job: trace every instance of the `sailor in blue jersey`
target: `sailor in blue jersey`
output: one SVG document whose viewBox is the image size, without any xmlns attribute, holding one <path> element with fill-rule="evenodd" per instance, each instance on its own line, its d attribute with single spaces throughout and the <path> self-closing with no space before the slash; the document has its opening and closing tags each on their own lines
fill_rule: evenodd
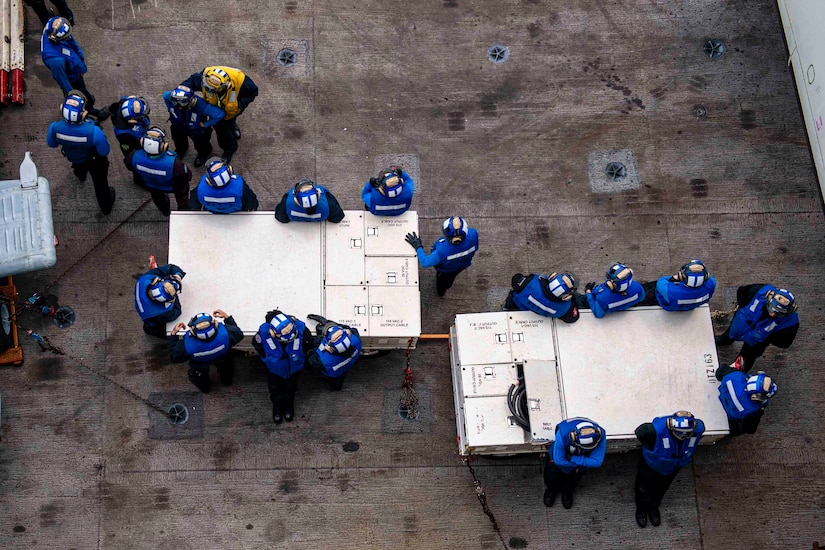
<svg viewBox="0 0 825 550">
<path fill-rule="evenodd" d="M 791 291 L 766 284 L 753 284 L 739 287 L 737 291 L 737 303 L 739 308 L 736 312 L 727 330 L 721 335 L 716 337 L 717 346 L 733 344 L 734 340 L 744 342 L 736 362 L 740 364 L 745 373 L 749 372 L 757 358 L 761 356 L 770 344 L 782 348 L 789 348 L 794 340 L 799 328 L 799 318 L 796 312 L 798 303 Z"/>
<path fill-rule="evenodd" d="M 221 309 L 216 309 L 212 314 L 200 313 L 191 318 L 188 324 L 180 322 L 174 326 L 167 340 L 171 363 L 189 362 L 188 376 L 190 381 L 204 393 L 209 393 L 211 386 L 209 375 L 209 369 L 212 364 L 216 364 L 221 382 L 226 386 L 232 386 L 234 372 L 230 350 L 243 339 L 244 335 L 233 318 Z M 178 334 L 184 330 L 184 335 L 180 338 Z M 222 324 L 217 319 L 224 319 Z"/>
<path fill-rule="evenodd" d="M 735 436 L 745 433 L 754 434 L 769 402 L 777 390 L 777 386 L 765 372 L 759 370 L 756 375 L 749 376 L 740 370 L 735 365 L 721 365 L 717 370 L 715 376 L 721 383 L 718 389 L 719 393 L 719 399 L 728 416 L 730 435 Z"/>
<path fill-rule="evenodd" d="M 66 96 L 73 90 L 81 92 L 86 99 L 86 109 L 98 124 L 110 116 L 107 111 L 94 108 L 95 98 L 87 88 L 83 76 L 87 71 L 86 58 L 82 49 L 72 35 L 72 25 L 69 20 L 63 17 L 52 17 L 46 23 L 41 38 L 41 57 L 44 63 L 50 69 L 53 78 Z"/>
<path fill-rule="evenodd" d="M 62 154 L 70 161 L 74 173 L 82 183 L 89 173 L 92 178 L 96 198 L 103 215 L 111 214 L 115 198 L 115 189 L 108 184 L 109 155 L 110 147 L 104 132 L 92 121 L 86 118 L 86 97 L 78 90 L 71 90 L 61 105 L 62 120 L 54 122 L 49 126 L 46 137 L 47 146 L 54 148 L 60 146 Z"/>
<path fill-rule="evenodd" d="M 195 210 L 205 210 L 217 214 L 228 214 L 240 211 L 256 211 L 259 205 L 257 197 L 241 176 L 235 173 L 231 166 L 218 157 L 214 157 L 207 162 L 207 168 L 197 187 L 190 193 L 190 209 Z"/>
<path fill-rule="evenodd" d="M 693 260 L 683 265 L 675 275 L 661 277 L 656 281 L 641 284 L 647 296 L 637 305 L 658 305 L 668 311 L 688 311 L 699 307 L 709 302 L 716 288 L 716 280 L 709 273 L 703 262 L 699 260 Z"/>
<path fill-rule="evenodd" d="M 634 280 L 631 269 L 621 263 L 614 263 L 607 270 L 605 283 L 597 285 L 592 281 L 585 286 L 585 293 L 586 301 L 580 299 L 580 308 L 585 309 L 589 308 L 596 318 L 602 318 L 607 314 L 625 310 L 637 304 L 644 299 L 645 293 L 641 284 Z"/>
<path fill-rule="evenodd" d="M 444 235 L 433 244 L 429 255 L 425 253 L 421 239 L 415 232 L 409 233 L 405 236 L 405 240 L 415 249 L 420 265 L 425 268 L 434 267 L 436 271 L 436 285 L 438 297 L 443 297 L 454 281 L 458 274 L 467 268 L 472 264 L 472 259 L 478 250 L 479 240 L 477 231 L 469 226 L 463 218 L 455 216 L 445 220 L 442 224 L 442 231 Z"/>
<path fill-rule="evenodd" d="M 636 511 L 635 516 L 638 525 L 642 528 L 646 527 L 648 518 L 653 526 L 660 526 L 661 520 L 659 508 L 663 497 L 681 468 L 689 464 L 695 453 L 705 429 L 704 422 L 687 411 L 678 411 L 672 415 L 657 417 L 650 423 L 641 424 L 635 431 L 635 435 L 642 445 L 642 455 L 638 464 L 635 488 Z"/>
<path fill-rule="evenodd" d="M 267 383 L 273 408 L 272 413 L 273 421 L 277 424 L 285 420 L 290 423 L 294 417 L 294 400 L 298 380 L 306 362 L 308 352 L 312 349 L 313 339 L 311 332 L 303 322 L 276 309 L 268 312 L 265 318 L 266 322 L 260 326 L 252 341 L 252 346 L 258 353 L 267 369 Z"/>
<path fill-rule="evenodd" d="M 502 309 L 511 310 L 532 311 L 542 316 L 556 318 L 566 323 L 573 323 L 579 319 L 579 311 L 575 303 L 577 284 L 575 277 L 570 273 L 554 273 L 548 276 L 532 274 L 526 276 L 520 273 L 515 274 L 511 281 L 512 289 L 508 295 Z"/>
<path fill-rule="evenodd" d="M 318 315 L 311 314 L 307 317 L 318 322 L 316 329 L 316 337 L 313 343 L 314 349 L 308 356 L 307 363 L 319 371 L 322 376 L 326 378 L 334 391 L 340 391 L 343 386 L 345 376 L 353 367 L 362 351 L 362 345 L 358 329 L 328 320 Z"/>
<path fill-rule="evenodd" d="M 146 334 L 166 339 L 166 324 L 175 320 L 180 316 L 182 308 L 178 296 L 182 290 L 182 279 L 186 274 L 175 264 L 167 264 L 149 270 L 138 278 L 135 286 L 134 295 L 135 308 L 138 314 L 143 321 L 143 329 Z"/>
<path fill-rule="evenodd" d="M 192 89 L 184 85 L 180 85 L 174 89 L 163 94 L 163 100 L 169 113 L 169 119 L 172 139 L 177 153 L 182 158 L 186 155 L 189 145 L 188 141 L 191 137 L 196 151 L 196 157 L 193 163 L 195 167 L 202 167 L 213 150 L 211 139 L 214 126 L 224 119 L 226 115 L 225 111 L 196 95 Z"/>
<path fill-rule="evenodd" d="M 124 156 L 133 151 L 141 148 L 140 140 L 151 124 L 149 119 L 150 107 L 144 98 L 132 95 L 123 96 L 117 101 L 110 104 L 108 108 L 115 135 L 119 142 L 121 151 Z"/>
<path fill-rule="evenodd" d="M 344 217 L 344 212 L 334 195 L 325 187 L 317 184 L 312 180 L 304 178 L 297 182 L 291 190 L 285 193 L 275 209 L 275 219 L 282 223 L 288 223 L 292 221 L 303 222 L 317 222 L 328 221 L 332 223 L 339 223 Z"/>
<path fill-rule="evenodd" d="M 165 216 L 170 216 L 171 206 L 168 193 L 174 193 L 176 199 L 178 210 L 187 210 L 189 206 L 189 185 L 192 175 L 188 168 L 175 153 L 168 151 L 168 143 L 165 132 L 156 125 L 147 129 L 140 141 L 142 149 L 131 152 L 125 157 L 124 162 L 127 168 L 138 176 L 150 192 L 153 202 Z"/>
<path fill-rule="evenodd" d="M 551 507 L 558 492 L 562 492 L 562 504 L 565 509 L 571 509 L 573 501 L 573 492 L 586 471 L 601 467 L 604 460 L 606 448 L 606 437 L 603 428 L 590 419 L 578 417 L 560 421 L 555 430 L 555 441 L 548 449 L 544 472 L 544 479 L 546 487 L 543 499 L 545 506 Z"/>
<path fill-rule="evenodd" d="M 361 196 L 367 210 L 378 216 L 395 216 L 403 214 L 410 208 L 414 192 L 414 182 L 411 176 L 398 166 L 390 166 L 379 173 L 377 177 L 371 179 L 367 182 L 362 190 Z"/>
</svg>

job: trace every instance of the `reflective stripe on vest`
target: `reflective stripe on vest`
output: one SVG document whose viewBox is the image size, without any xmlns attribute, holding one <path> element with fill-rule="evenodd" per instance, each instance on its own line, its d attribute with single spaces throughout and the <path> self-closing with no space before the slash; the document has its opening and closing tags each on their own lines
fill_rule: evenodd
<svg viewBox="0 0 825 550">
<path fill-rule="evenodd" d="M 79 143 L 84 143 L 88 142 L 88 138 L 84 136 L 73 136 L 65 134 L 59 132 L 55 132 L 55 137 L 62 140 L 67 141 Z"/>
<path fill-rule="evenodd" d="M 476 247 L 474 246 L 469 249 L 465 251 L 457 253 L 450 255 L 447 256 L 447 260 L 451 260 L 466 256 L 472 254 L 476 251 Z"/>
<path fill-rule="evenodd" d="M 638 293 L 624 299 L 620 301 L 608 304 L 608 309 L 611 309 L 625 305 L 634 301 L 640 297 Z"/>
<path fill-rule="evenodd" d="M 744 408 L 738 398 L 736 394 L 735 389 L 731 380 L 730 379 L 726 381 L 726 388 L 727 386 L 729 396 L 736 409 L 740 412 L 744 411 Z"/>
<path fill-rule="evenodd" d="M 676 303 L 680 305 L 703 303 L 708 300 L 709 300 L 710 296 L 709 294 L 705 294 L 705 295 L 699 298 L 691 299 L 679 299 Z"/>
<path fill-rule="evenodd" d="M 558 312 L 557 311 L 541 303 L 532 296 L 528 296 L 527 300 L 542 310 L 554 315 Z"/>
</svg>

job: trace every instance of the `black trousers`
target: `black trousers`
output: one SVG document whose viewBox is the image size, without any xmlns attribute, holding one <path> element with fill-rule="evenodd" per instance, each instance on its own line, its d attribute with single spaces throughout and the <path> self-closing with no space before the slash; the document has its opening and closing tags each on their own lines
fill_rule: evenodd
<svg viewBox="0 0 825 550">
<path fill-rule="evenodd" d="M 44 0 L 24 0 L 25 4 L 29 5 L 34 11 L 40 20 L 44 27 L 53 14 L 46 5 Z M 68 6 L 66 0 L 51 0 L 51 2 L 57 9 L 59 15 L 68 19 L 72 27 L 75 24 L 72 10 Z"/>
<path fill-rule="evenodd" d="M 143 321 L 143 331 L 148 335 L 157 337 L 165 340 L 167 339 L 166 328 L 166 323 L 158 322 L 150 320 L 152 319 L 147 319 Z"/>
<path fill-rule="evenodd" d="M 462 270 L 454 272 L 445 272 L 436 270 L 436 287 L 438 296 L 444 296 L 446 292 L 453 284 L 457 276 Z"/>
<path fill-rule="evenodd" d="M 95 194 L 99 207 L 104 214 L 109 214 L 113 206 L 113 202 L 109 187 L 108 176 L 109 162 L 107 156 L 95 156 L 81 163 L 73 163 L 72 168 L 74 173 L 81 181 L 85 181 L 87 174 L 91 176 L 94 187 Z"/>
<path fill-rule="evenodd" d="M 640 457 L 635 484 L 635 497 L 637 509 L 647 514 L 649 510 L 654 508 L 658 509 L 664 496 L 678 473 L 678 469 L 672 474 L 665 476 L 652 469 L 646 462 L 643 457 Z"/>
<path fill-rule="evenodd" d="M 236 125 L 237 116 L 230 120 L 223 119 L 214 126 L 218 144 L 223 150 L 225 154 L 230 155 L 234 154 L 238 148 L 238 142 L 234 135 L 234 129 Z"/>
<path fill-rule="evenodd" d="M 334 391 L 341 391 L 343 387 L 345 375 L 338 377 L 330 377 L 324 376 L 327 380 L 331 389 Z"/>
<path fill-rule="evenodd" d="M 267 383 L 270 395 L 270 399 L 274 406 L 281 408 L 287 405 L 293 404 L 297 387 L 297 383 L 300 376 L 300 371 L 285 379 L 278 376 L 267 370 Z"/>
<path fill-rule="evenodd" d="M 190 362 L 190 366 L 188 370 L 188 377 L 190 381 L 204 393 L 209 393 L 211 389 L 211 384 L 209 376 L 210 365 L 205 365 L 201 363 L 194 364 Z M 215 363 L 222 384 L 226 386 L 231 386 L 233 381 L 234 367 L 230 356 L 228 355 Z"/>
<path fill-rule="evenodd" d="M 769 344 L 768 342 L 762 342 L 752 346 L 744 343 L 739 353 L 744 362 L 743 369 L 745 373 L 748 373 L 752 368 L 757 358 L 763 355 Z M 716 342 L 720 345 L 730 345 L 735 341 L 729 336 L 730 326 L 729 326 L 722 336 L 718 337 Z"/>
<path fill-rule="evenodd" d="M 85 108 L 90 114 L 94 114 L 96 111 L 94 110 L 95 98 L 93 94 L 87 89 L 83 76 L 81 76 L 76 80 L 70 81 L 72 88 L 83 93 L 86 98 L 86 103 Z"/>
<path fill-rule="evenodd" d="M 546 454 L 546 459 L 544 473 L 544 482 L 547 489 L 554 493 L 572 494 L 585 472 L 578 472 L 564 473 Z"/>
<path fill-rule="evenodd" d="M 639 306 L 653 306 L 658 305 L 658 301 L 656 297 L 655 291 L 657 283 L 658 282 L 654 280 L 646 283 L 642 283 L 642 287 L 645 292 L 645 298 L 635 305 Z"/>
<path fill-rule="evenodd" d="M 179 157 L 183 157 L 187 153 L 189 146 L 189 139 L 191 139 L 198 156 L 206 158 L 212 153 L 213 148 L 211 144 L 212 132 L 212 128 L 208 128 L 198 135 L 191 135 L 185 130 L 173 126 L 171 129 L 171 134 L 175 149 Z"/>
</svg>

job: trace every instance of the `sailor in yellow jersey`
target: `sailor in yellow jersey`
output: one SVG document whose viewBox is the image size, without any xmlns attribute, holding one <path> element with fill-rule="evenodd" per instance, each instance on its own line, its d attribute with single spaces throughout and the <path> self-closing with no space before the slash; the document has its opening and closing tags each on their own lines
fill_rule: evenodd
<svg viewBox="0 0 825 550">
<path fill-rule="evenodd" d="M 258 87 L 251 78 L 238 69 L 222 66 L 211 66 L 193 74 L 181 84 L 195 90 L 201 90 L 204 98 L 207 102 L 224 110 L 226 117 L 215 125 L 215 130 L 218 144 L 223 150 L 223 158 L 225 163 L 229 163 L 234 153 L 238 148 L 238 141 L 241 135 L 236 119 L 258 95 Z"/>
</svg>

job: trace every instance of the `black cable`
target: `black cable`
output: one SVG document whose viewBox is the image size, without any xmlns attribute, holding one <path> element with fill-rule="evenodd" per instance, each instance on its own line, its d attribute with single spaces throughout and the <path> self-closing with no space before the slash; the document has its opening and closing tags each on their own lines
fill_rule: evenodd
<svg viewBox="0 0 825 550">
<path fill-rule="evenodd" d="M 520 427 L 526 431 L 530 431 L 529 415 L 528 411 L 526 393 L 526 389 L 523 378 L 519 378 L 518 385 L 512 384 L 509 389 L 507 398 L 508 402 L 508 407 L 514 420 Z"/>
</svg>

